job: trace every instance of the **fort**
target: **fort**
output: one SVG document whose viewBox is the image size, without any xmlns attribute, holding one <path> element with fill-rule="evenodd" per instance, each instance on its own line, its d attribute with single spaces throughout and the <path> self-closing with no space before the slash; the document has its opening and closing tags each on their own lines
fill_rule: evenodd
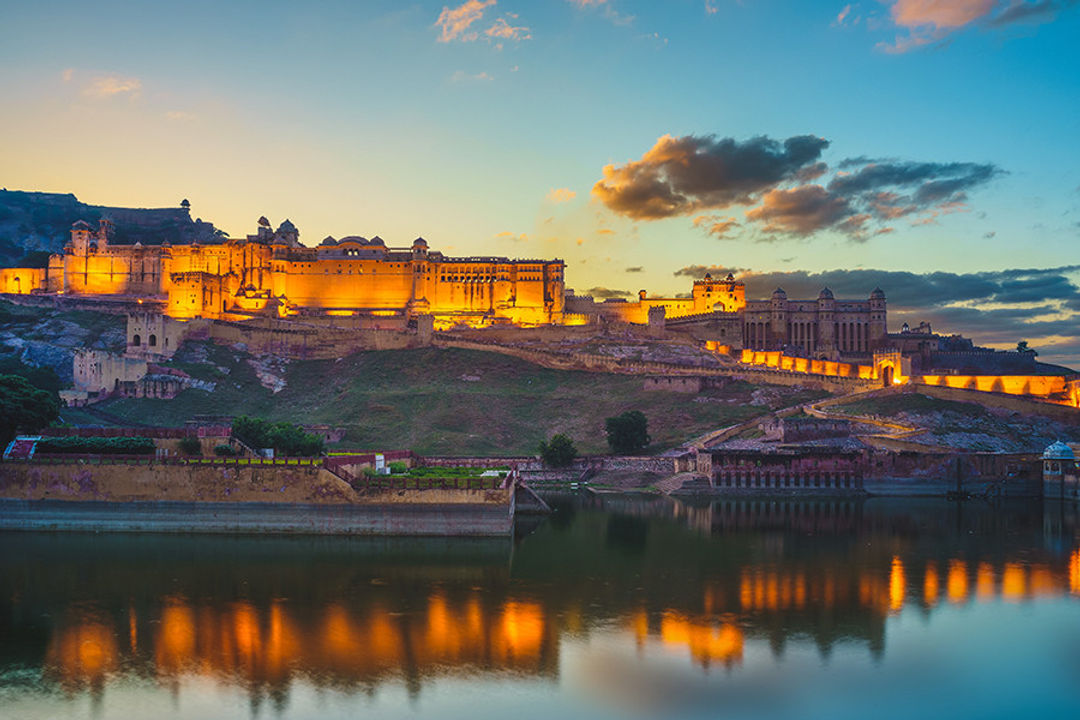
<svg viewBox="0 0 1080 720">
<path fill-rule="evenodd" d="M 408 247 L 388 247 L 380 237 L 326 237 L 316 248 L 300 244 L 298 228 L 286 219 L 276 229 L 262 216 L 254 234 L 235 239 L 216 236 L 182 243 L 116 242 L 112 220 L 101 216 L 96 229 L 81 219 L 71 226 L 69 242 L 42 267 L 0 268 L 0 292 L 25 302 L 50 302 L 128 314 L 127 346 L 122 358 L 93 350 L 81 351 L 74 360 L 75 389 L 64 396 L 68 404 L 81 404 L 104 394 L 168 398 L 191 386 L 190 379 L 153 364 L 171 356 L 185 339 L 209 339 L 225 344 L 241 343 L 256 352 L 307 358 L 338 358 L 359 350 L 413 348 L 439 342 L 480 339 L 479 348 L 517 352 L 525 332 L 548 333 L 526 356 L 578 335 L 602 335 L 616 328 L 640 328 L 644 340 L 681 343 L 704 349 L 744 372 L 756 365 L 767 382 L 801 382 L 807 375 L 832 386 L 856 389 L 908 383 L 1030 397 L 1080 408 L 1080 376 L 1065 368 L 1038 364 L 1032 352 L 1005 352 L 976 347 L 964 337 L 936 335 L 928 325 L 888 332 L 886 293 L 875 287 L 865 299 L 839 299 L 826 287 L 813 299 L 789 298 L 781 287 L 763 300 L 748 299 L 745 284 L 733 276 L 697 278 L 686 296 L 658 297 L 641 290 L 634 301 L 611 299 L 601 302 L 566 289 L 563 260 L 446 256 L 419 237 Z M 686 392 L 698 387 L 699 379 L 648 383 Z M 642 365 L 641 371 L 666 374 L 666 368 Z M 483 338 L 449 335 L 483 330 Z M 730 374 L 730 367 L 710 374 Z"/>
</svg>

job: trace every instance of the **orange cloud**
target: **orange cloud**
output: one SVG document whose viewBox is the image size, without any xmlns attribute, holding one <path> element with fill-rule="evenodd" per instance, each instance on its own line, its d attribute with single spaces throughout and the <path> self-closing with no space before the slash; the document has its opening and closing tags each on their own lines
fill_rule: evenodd
<svg viewBox="0 0 1080 720">
<path fill-rule="evenodd" d="M 890 9 L 890 13 L 895 23 L 900 26 L 910 28 L 930 26 L 936 29 L 941 28 L 953 29 L 961 27 L 990 14 L 998 4 L 998 0 L 897 0 Z"/>
<path fill-rule="evenodd" d="M 95 98 L 107 98 L 119 95 L 126 95 L 133 97 L 137 95 L 141 89 L 141 81 L 137 78 L 126 78 L 114 75 L 97 77 L 84 87 L 82 92 L 84 96 Z"/>
<path fill-rule="evenodd" d="M 466 42 L 477 40 L 478 32 L 469 32 L 469 27 L 482 18 L 486 8 L 496 4 L 496 0 L 468 0 L 454 9 L 444 6 L 435 24 L 442 29 L 439 42 L 447 43 L 457 39 Z"/>
<path fill-rule="evenodd" d="M 702 215 L 694 218 L 693 223 L 694 227 L 700 228 L 704 228 L 705 232 L 717 238 L 723 238 L 727 236 L 729 232 L 738 227 L 739 224 L 734 217 L 727 217 L 706 215 Z"/>
<path fill-rule="evenodd" d="M 518 41 L 532 38 L 529 27 L 517 27 L 509 25 L 504 18 L 499 18 L 495 22 L 485 33 L 488 37 L 504 40 L 511 40 Z"/>
<path fill-rule="evenodd" d="M 834 195 L 820 185 L 806 185 L 789 189 L 773 189 L 763 195 L 761 206 L 745 211 L 748 220 L 763 223 L 765 231 L 805 236 L 843 221 L 849 224 L 843 229 L 849 232 L 856 231 L 869 219 L 868 215 L 853 215 L 849 203 L 842 197 Z"/>
<path fill-rule="evenodd" d="M 572 200 L 576 197 L 576 192 L 567 188 L 559 188 L 550 190 L 545 197 L 549 202 L 558 204 L 568 202 Z"/>
<path fill-rule="evenodd" d="M 908 36 L 898 36 L 893 43 L 879 43 L 878 48 L 890 53 L 901 53 L 941 41 L 954 32 L 973 25 L 989 28 L 1001 27 L 1019 23 L 1037 23 L 1052 21 L 1060 11 L 1075 4 L 1075 0 L 1036 0 L 1029 2 L 1025 0 L 894 0 L 889 9 L 890 17 L 895 25 L 908 31 Z"/>
</svg>

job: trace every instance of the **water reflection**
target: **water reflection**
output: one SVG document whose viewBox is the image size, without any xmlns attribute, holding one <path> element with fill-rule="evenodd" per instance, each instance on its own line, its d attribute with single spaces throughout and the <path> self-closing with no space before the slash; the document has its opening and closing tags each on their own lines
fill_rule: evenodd
<svg viewBox="0 0 1080 720">
<path fill-rule="evenodd" d="M 386 682 L 401 683 L 414 698 L 439 678 L 508 675 L 558 684 L 563 644 L 596 635 L 624 639 L 638 656 L 670 655 L 700 669 L 739 673 L 754 642 L 780 658 L 791 644 L 811 644 L 826 658 L 839 641 L 855 641 L 875 659 L 885 655 L 888 619 L 910 612 L 924 616 L 983 603 L 1025 603 L 1050 598 L 1080 597 L 1080 557 L 1073 523 L 1047 523 L 1042 506 L 979 507 L 940 503 L 717 503 L 693 506 L 668 501 L 613 498 L 576 502 L 570 521 L 547 523 L 517 543 L 367 543 L 348 540 L 14 534 L 0 536 L 1 669 L 37 668 L 43 685 L 71 695 L 87 691 L 100 702 L 111 683 L 137 679 L 177 695 L 185 679 L 203 677 L 245 690 L 256 709 L 265 698 L 283 712 L 295 685 L 368 692 Z"/>
</svg>

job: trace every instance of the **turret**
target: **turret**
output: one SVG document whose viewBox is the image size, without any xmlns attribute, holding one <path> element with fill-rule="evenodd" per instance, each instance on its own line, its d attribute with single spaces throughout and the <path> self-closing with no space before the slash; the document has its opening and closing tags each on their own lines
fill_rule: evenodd
<svg viewBox="0 0 1080 720">
<path fill-rule="evenodd" d="M 79 220 L 72 225 L 71 232 L 71 246 L 73 254 L 78 255 L 86 255 L 90 244 L 91 232 L 89 224 L 83 220 Z"/>
<path fill-rule="evenodd" d="M 817 300 L 818 308 L 818 335 L 815 348 L 825 351 L 832 351 L 836 349 L 835 328 L 835 299 L 831 290 L 827 287 L 822 289 Z"/>
<path fill-rule="evenodd" d="M 886 296 L 880 288 L 875 288 L 869 297 L 870 311 L 869 334 L 869 350 L 881 349 L 886 345 L 887 325 Z"/>
<path fill-rule="evenodd" d="M 787 338 L 788 310 L 788 302 L 786 293 L 782 288 L 778 287 L 772 294 L 771 298 L 770 337 L 768 344 L 770 349 L 776 349 L 771 347 L 777 344 L 774 338 Z"/>
<path fill-rule="evenodd" d="M 422 237 L 418 237 L 413 242 L 411 247 L 413 259 L 416 260 L 426 259 L 428 252 L 428 244 Z"/>
<path fill-rule="evenodd" d="M 274 236 L 274 244 L 285 244 L 294 247 L 299 245 L 298 237 L 299 233 L 295 225 L 290 220 L 286 219 L 278 228 Z"/>
</svg>

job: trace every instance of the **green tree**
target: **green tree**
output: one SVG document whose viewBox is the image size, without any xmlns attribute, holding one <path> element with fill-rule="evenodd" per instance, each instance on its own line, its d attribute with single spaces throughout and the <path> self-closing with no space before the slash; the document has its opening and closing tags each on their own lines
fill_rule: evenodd
<svg viewBox="0 0 1080 720">
<path fill-rule="evenodd" d="M 276 454 L 290 456 L 318 456 L 324 452 L 324 442 L 321 436 L 306 432 L 300 427 L 289 422 L 272 423 L 264 419 L 241 416 L 234 420 L 232 430 L 234 436 L 250 447 L 256 449 L 273 448 Z"/>
<path fill-rule="evenodd" d="M 650 443 L 651 439 L 647 431 L 647 419 L 641 411 L 633 410 L 606 419 L 605 426 L 608 443 L 613 453 L 625 455 L 638 453 Z"/>
<path fill-rule="evenodd" d="M 563 434 L 556 434 L 548 441 L 542 441 L 539 446 L 539 453 L 545 465 L 556 468 L 568 467 L 576 459 L 578 452 L 571 438 Z"/>
<path fill-rule="evenodd" d="M 179 441 L 178 444 L 179 449 L 183 454 L 191 456 L 200 455 L 202 451 L 200 442 L 197 437 L 191 436 L 186 436 Z"/>
<path fill-rule="evenodd" d="M 59 416 L 60 401 L 56 392 L 37 388 L 24 378 L 16 375 L 0 375 L 0 443 L 5 446 L 20 432 L 33 433 L 48 425 Z"/>
<path fill-rule="evenodd" d="M 1027 340 L 1023 340 L 1018 342 L 1017 347 L 1017 353 L 1030 353 L 1037 357 L 1038 353 L 1034 350 L 1029 348 Z"/>
</svg>

